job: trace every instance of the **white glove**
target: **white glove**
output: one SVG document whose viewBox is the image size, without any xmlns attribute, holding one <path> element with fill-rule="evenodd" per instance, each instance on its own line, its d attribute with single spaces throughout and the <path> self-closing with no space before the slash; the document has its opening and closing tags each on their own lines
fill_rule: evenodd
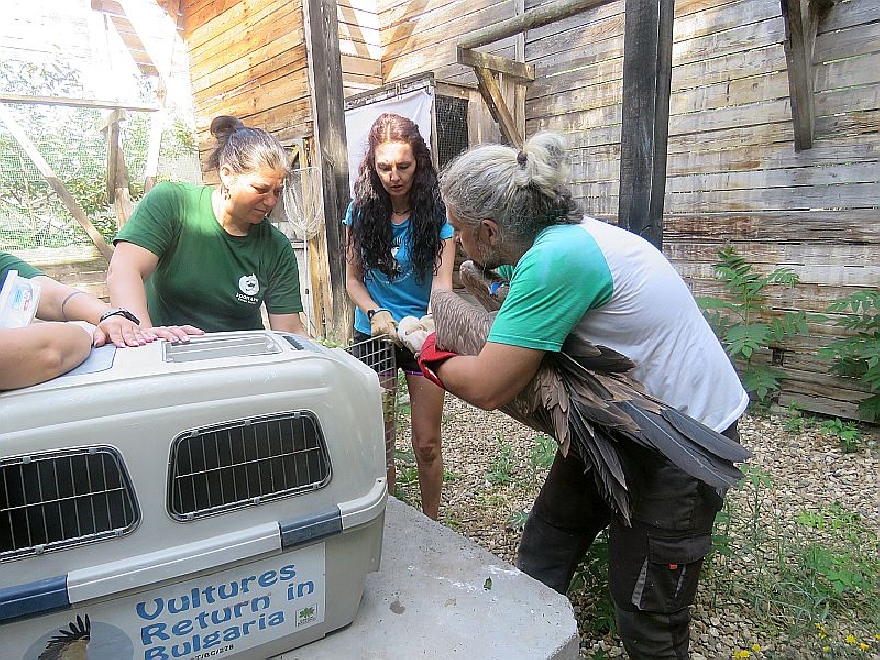
<svg viewBox="0 0 880 660">
<path fill-rule="evenodd" d="M 403 345 L 411 351 L 414 355 L 418 356 L 427 337 L 435 331 L 433 319 L 430 313 L 418 319 L 412 316 L 406 316 L 400 322 L 397 330 L 399 338 Z"/>
</svg>

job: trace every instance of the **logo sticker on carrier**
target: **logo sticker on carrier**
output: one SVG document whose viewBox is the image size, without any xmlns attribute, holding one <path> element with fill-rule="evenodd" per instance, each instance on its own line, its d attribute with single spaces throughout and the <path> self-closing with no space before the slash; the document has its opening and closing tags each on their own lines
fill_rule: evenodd
<svg viewBox="0 0 880 660">
<path fill-rule="evenodd" d="M 85 609 L 61 612 L 53 616 L 28 622 L 39 626 L 39 632 L 30 637 L 29 648 L 19 656 L 27 660 L 37 660 L 48 647 L 75 646 L 90 659 L 123 660 L 152 660 L 226 658 L 291 635 L 290 649 L 298 645 L 293 634 L 324 621 L 325 597 L 325 550 L 323 542 L 289 553 L 167 586 L 96 604 Z"/>
</svg>

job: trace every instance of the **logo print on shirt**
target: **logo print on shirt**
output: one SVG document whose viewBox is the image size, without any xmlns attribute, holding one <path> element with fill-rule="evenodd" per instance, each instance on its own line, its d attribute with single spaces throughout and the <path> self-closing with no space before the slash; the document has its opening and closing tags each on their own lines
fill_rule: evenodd
<svg viewBox="0 0 880 660">
<path fill-rule="evenodd" d="M 238 284 L 240 291 L 246 295 L 253 296 L 259 292 L 259 284 L 258 279 L 255 274 L 242 276 L 239 280 Z"/>
</svg>

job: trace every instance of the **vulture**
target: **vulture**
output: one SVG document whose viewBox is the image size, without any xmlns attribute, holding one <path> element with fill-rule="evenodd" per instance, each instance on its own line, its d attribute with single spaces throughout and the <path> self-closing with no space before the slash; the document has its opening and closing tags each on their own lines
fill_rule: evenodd
<svg viewBox="0 0 880 660">
<path fill-rule="evenodd" d="M 635 365 L 629 358 L 607 347 L 592 344 L 573 334 L 568 337 L 559 353 L 547 352 L 537 373 L 521 392 L 501 410 L 523 424 L 555 438 L 563 455 L 574 450 L 593 474 L 600 492 L 612 510 L 626 525 L 631 526 L 631 487 L 638 482 L 640 469 L 634 455 L 647 449 L 661 454 L 690 475 L 714 487 L 724 488 L 736 486 L 743 475 L 734 464 L 744 462 L 751 454 L 741 445 L 646 393 L 643 386 L 629 374 Z M 437 348 L 463 355 L 477 355 L 485 344 L 494 316 L 506 294 L 506 282 L 496 274 L 482 271 L 469 260 L 460 267 L 461 283 L 484 307 L 477 307 L 451 291 L 435 291 L 431 299 Z"/>
</svg>

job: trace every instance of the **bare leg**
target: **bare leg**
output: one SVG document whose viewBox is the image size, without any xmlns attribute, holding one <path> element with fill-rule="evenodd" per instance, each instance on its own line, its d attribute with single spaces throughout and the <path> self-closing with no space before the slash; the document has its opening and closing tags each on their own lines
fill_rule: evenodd
<svg viewBox="0 0 880 660">
<path fill-rule="evenodd" d="M 421 375 L 406 374 L 410 397 L 411 409 L 411 431 L 413 448 L 417 463 L 423 513 L 436 521 L 439 511 L 443 478 L 443 467 L 441 447 L 441 430 L 442 412 L 445 392 Z"/>
</svg>

